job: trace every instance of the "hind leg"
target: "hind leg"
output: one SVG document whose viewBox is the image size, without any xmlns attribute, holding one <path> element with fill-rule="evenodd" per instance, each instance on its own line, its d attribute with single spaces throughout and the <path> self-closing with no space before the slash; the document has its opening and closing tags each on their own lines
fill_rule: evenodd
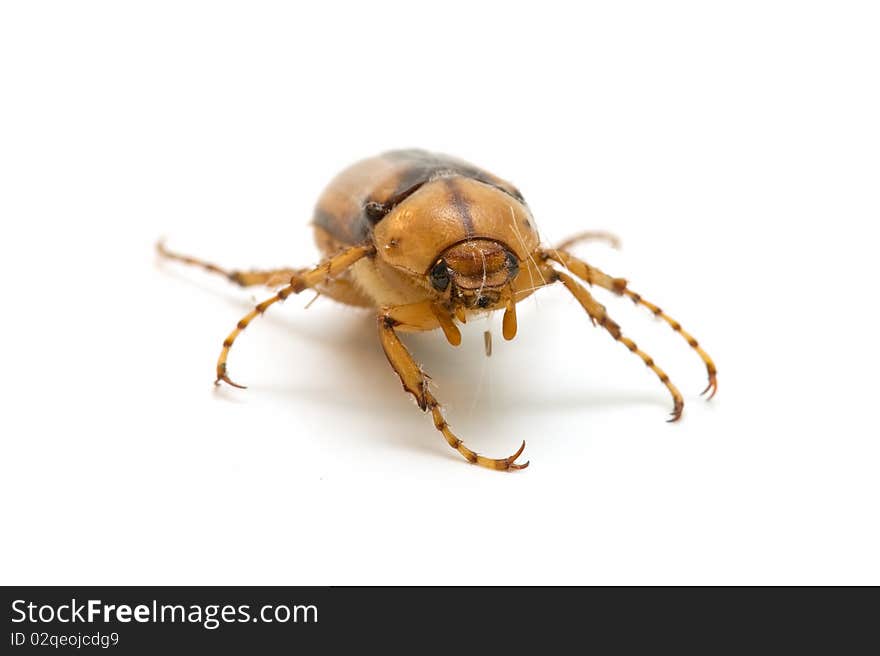
<svg viewBox="0 0 880 656">
<path fill-rule="evenodd" d="M 198 267 L 210 272 L 222 275 L 232 282 L 244 287 L 263 285 L 272 289 L 288 285 L 293 277 L 302 275 L 308 272 L 309 268 L 286 268 L 270 270 L 253 270 L 249 271 L 227 270 L 217 265 L 189 256 L 176 253 L 167 249 L 162 241 L 156 245 L 159 255 L 167 259 Z M 362 307 L 373 307 L 371 301 L 344 273 L 341 277 L 325 280 L 313 287 L 318 294 L 345 304 Z"/>
<path fill-rule="evenodd" d="M 621 239 L 614 234 L 606 231 L 596 230 L 594 231 L 585 231 L 572 235 L 555 247 L 558 250 L 567 250 L 577 244 L 590 241 L 602 241 L 616 249 L 620 249 L 621 245 Z"/>
<path fill-rule="evenodd" d="M 285 268 L 270 270 L 258 270 L 248 271 L 228 270 L 209 262 L 171 251 L 165 245 L 161 240 L 156 245 L 157 252 L 161 257 L 201 268 L 207 271 L 221 275 L 234 283 L 244 287 L 259 285 L 264 285 L 270 287 L 276 287 L 288 284 L 292 276 L 306 270 Z"/>
</svg>

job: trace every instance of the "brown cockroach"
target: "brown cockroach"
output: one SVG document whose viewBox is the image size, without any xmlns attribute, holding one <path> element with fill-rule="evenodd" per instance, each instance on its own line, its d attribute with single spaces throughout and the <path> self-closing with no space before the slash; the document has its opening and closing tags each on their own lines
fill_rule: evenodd
<svg viewBox="0 0 880 656">
<path fill-rule="evenodd" d="M 711 358 L 679 323 L 629 288 L 626 279 L 612 277 L 567 252 L 574 243 L 593 238 L 615 241 L 609 233 L 583 232 L 553 248 L 542 247 L 532 215 L 521 193 L 510 183 L 459 159 L 420 150 L 397 150 L 357 162 L 334 178 L 318 200 L 313 219 L 316 243 L 326 259 L 315 268 L 260 271 L 229 271 L 194 258 L 173 253 L 159 243 L 161 255 L 218 273 L 241 286 L 264 285 L 281 289 L 242 318 L 224 341 L 216 368 L 216 381 L 242 388 L 227 376 L 227 358 L 234 341 L 252 320 L 277 302 L 309 289 L 340 302 L 376 310 L 379 339 L 390 364 L 421 410 L 431 413 L 435 428 L 467 461 L 496 470 L 524 469 L 529 463 L 517 464 L 526 442 L 509 458 L 491 459 L 471 451 L 451 430 L 424 373 L 397 335 L 401 332 L 441 329 L 449 343 L 457 347 L 462 340 L 456 322 L 464 323 L 473 315 L 503 309 L 502 336 L 511 341 L 517 332 L 516 305 L 539 288 L 559 281 L 577 300 L 592 320 L 643 360 L 673 396 L 672 422 L 681 418 L 683 397 L 663 370 L 620 329 L 582 283 L 597 286 L 644 306 L 678 332 L 701 357 L 708 371 L 710 399 L 717 389 L 717 370 Z"/>
</svg>

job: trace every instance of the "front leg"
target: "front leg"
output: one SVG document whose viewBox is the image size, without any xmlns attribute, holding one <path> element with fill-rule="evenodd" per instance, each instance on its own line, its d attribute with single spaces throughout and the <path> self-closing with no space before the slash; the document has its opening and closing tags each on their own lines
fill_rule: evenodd
<svg viewBox="0 0 880 656">
<path fill-rule="evenodd" d="M 443 414 L 439 403 L 428 389 L 429 376 L 423 372 L 421 368 L 400 340 L 394 328 L 402 327 L 418 330 L 442 325 L 450 342 L 455 342 L 449 337 L 448 326 L 453 324 L 450 316 L 445 317 L 446 327 L 438 315 L 444 312 L 429 300 L 424 302 L 387 308 L 378 314 L 378 325 L 381 344 L 388 360 L 394 370 L 399 376 L 405 390 L 413 395 L 422 410 L 431 412 L 435 428 L 442 433 L 448 444 L 455 449 L 468 461 L 490 469 L 506 471 L 526 468 L 529 463 L 517 464 L 516 460 L 524 451 L 525 441 L 512 456 L 502 459 L 491 459 L 478 454 L 465 446 L 462 441 L 451 430 Z"/>
</svg>

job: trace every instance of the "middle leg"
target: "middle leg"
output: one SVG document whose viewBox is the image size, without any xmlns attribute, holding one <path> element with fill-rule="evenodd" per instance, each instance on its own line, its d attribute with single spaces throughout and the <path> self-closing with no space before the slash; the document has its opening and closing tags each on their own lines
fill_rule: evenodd
<svg viewBox="0 0 880 656">
<path fill-rule="evenodd" d="M 318 266 L 303 273 L 296 273 L 289 279 L 289 283 L 270 298 L 260 303 L 250 312 L 241 319 L 233 330 L 224 341 L 220 355 L 217 362 L 215 384 L 223 381 L 235 387 L 244 388 L 230 379 L 227 372 L 227 360 L 231 348 L 238 337 L 256 317 L 265 313 L 267 309 L 277 302 L 281 302 L 291 295 L 300 293 L 306 289 L 313 288 L 342 274 L 353 264 L 359 260 L 375 252 L 372 246 L 352 246 L 327 260 Z"/>
<path fill-rule="evenodd" d="M 708 384 L 703 394 L 710 392 L 707 398 L 711 399 L 717 391 L 717 369 L 712 359 L 693 336 L 683 328 L 679 322 L 668 315 L 658 306 L 646 300 L 639 294 L 629 289 L 627 280 L 623 278 L 614 278 L 565 251 L 561 250 L 546 250 L 544 256 L 562 265 L 586 283 L 599 286 L 620 296 L 628 296 L 635 304 L 646 308 L 658 318 L 666 323 L 687 342 L 690 347 L 696 351 L 706 367 L 708 379 Z"/>
<path fill-rule="evenodd" d="M 594 324 L 599 324 L 617 341 L 621 342 L 632 352 L 639 356 L 648 368 L 652 370 L 669 391 L 673 398 L 674 406 L 669 422 L 675 422 L 681 417 L 684 402 L 681 394 L 665 372 L 655 364 L 653 358 L 638 348 L 635 342 L 623 335 L 619 325 L 609 317 L 603 305 L 597 302 L 587 290 L 576 282 L 572 277 L 561 271 L 555 271 L 555 276 L 580 303 L 590 317 Z"/>
</svg>

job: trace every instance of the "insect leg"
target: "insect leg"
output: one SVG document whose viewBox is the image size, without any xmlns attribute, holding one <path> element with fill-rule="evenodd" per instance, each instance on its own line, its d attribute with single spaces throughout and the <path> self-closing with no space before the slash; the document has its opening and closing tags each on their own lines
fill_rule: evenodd
<svg viewBox="0 0 880 656">
<path fill-rule="evenodd" d="M 224 381 L 232 386 L 243 388 L 243 386 L 233 382 L 227 375 L 227 360 L 229 352 L 235 340 L 254 318 L 262 314 L 272 305 L 279 301 L 283 301 L 292 294 L 297 294 L 308 288 L 313 288 L 334 276 L 342 273 L 355 262 L 374 252 L 372 246 L 357 246 L 346 249 L 313 269 L 300 273 L 294 273 L 289 280 L 289 284 L 280 290 L 273 296 L 257 305 L 253 310 L 243 317 L 225 340 L 217 363 L 215 384 Z"/>
<path fill-rule="evenodd" d="M 264 285 L 271 287 L 287 284 L 293 275 L 307 271 L 302 269 L 298 270 L 286 268 L 273 270 L 259 271 L 247 271 L 227 270 L 217 265 L 196 258 L 171 251 L 165 246 L 164 242 L 160 241 L 155 245 L 159 255 L 167 259 L 198 267 L 210 272 L 216 273 L 243 287 L 259 285 Z"/>
<path fill-rule="evenodd" d="M 600 270 L 575 257 L 564 251 L 557 251 L 549 250 L 544 252 L 545 256 L 559 263 L 590 285 L 597 285 L 618 295 L 629 297 L 636 304 L 647 308 L 657 317 L 661 319 L 669 325 L 687 341 L 691 348 L 695 350 L 702 360 L 707 370 L 708 384 L 703 394 L 710 392 L 708 399 L 712 398 L 717 390 L 717 369 L 712 359 L 693 336 L 683 329 L 680 323 L 661 310 L 661 308 L 642 298 L 640 294 L 629 290 L 627 280 L 620 278 L 613 278 Z"/>
<path fill-rule="evenodd" d="M 405 390 L 414 396 L 419 407 L 424 411 L 430 411 L 436 429 L 441 432 L 449 445 L 456 450 L 468 461 L 490 469 L 506 471 L 526 468 L 529 463 L 519 464 L 515 462 L 524 450 L 525 441 L 511 457 L 500 459 L 491 459 L 478 454 L 465 446 L 462 441 L 451 430 L 444 416 L 438 401 L 428 389 L 429 376 L 423 372 L 410 353 L 400 340 L 394 328 L 403 327 L 419 328 L 431 324 L 433 313 L 430 301 L 384 309 L 378 316 L 378 327 L 381 344 L 388 360 L 394 370 L 399 376 Z"/>
<path fill-rule="evenodd" d="M 603 241 L 615 249 L 620 249 L 621 245 L 621 239 L 612 233 L 604 231 L 584 231 L 571 236 L 556 246 L 556 250 L 562 250 L 569 249 L 579 243 L 590 241 Z"/>
<path fill-rule="evenodd" d="M 670 421 L 674 422 L 680 418 L 683 408 L 683 397 L 664 371 L 656 365 L 651 357 L 639 349 L 633 341 L 623 335 L 619 325 L 609 317 L 604 307 L 594 299 L 587 289 L 580 285 L 570 276 L 563 272 L 556 271 L 555 276 L 575 297 L 589 315 L 594 324 L 598 323 L 616 340 L 622 343 L 632 352 L 638 355 L 668 389 L 674 399 L 674 407 Z"/>
</svg>

